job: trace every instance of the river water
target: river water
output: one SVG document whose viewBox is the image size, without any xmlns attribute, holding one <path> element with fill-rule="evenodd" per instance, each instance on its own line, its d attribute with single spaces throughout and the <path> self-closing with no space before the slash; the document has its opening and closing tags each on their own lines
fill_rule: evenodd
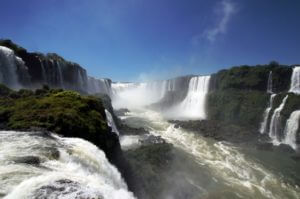
<svg viewBox="0 0 300 199">
<path fill-rule="evenodd" d="M 191 174 L 191 171 L 186 170 L 186 175 L 192 184 L 198 188 L 198 192 L 199 198 L 224 198 L 228 199 L 237 198 L 276 198 L 280 199 L 287 198 L 300 198 L 300 189 L 296 182 L 299 178 L 300 174 L 300 166 L 289 157 L 283 154 L 275 153 L 271 151 L 260 151 L 251 147 L 245 147 L 225 142 L 208 139 L 194 133 L 185 130 L 181 128 L 176 128 L 174 124 L 169 123 L 161 114 L 153 111 L 140 109 L 129 112 L 122 118 L 125 123 L 133 127 L 142 127 L 148 130 L 152 134 L 156 136 L 160 136 L 175 147 L 185 152 L 191 159 L 197 163 L 199 169 Z"/>
</svg>

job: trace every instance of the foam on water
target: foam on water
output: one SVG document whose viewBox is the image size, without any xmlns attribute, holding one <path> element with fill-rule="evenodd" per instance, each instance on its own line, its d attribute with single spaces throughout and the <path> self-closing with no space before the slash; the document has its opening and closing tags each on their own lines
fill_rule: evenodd
<svg viewBox="0 0 300 199">
<path fill-rule="evenodd" d="M 28 132 L 0 131 L 1 144 L 0 147 L 0 180 L 0 194 L 5 196 L 6 199 L 31 198 L 59 198 L 63 199 L 68 198 L 113 198 L 117 199 L 122 198 L 134 198 L 133 194 L 127 191 L 127 186 L 116 168 L 108 162 L 104 153 L 92 144 L 84 140 L 77 138 L 63 138 L 56 136 L 51 136 L 36 132 Z M 29 156 L 40 160 L 34 163 L 26 163 L 23 159 Z M 50 153 L 57 153 L 56 150 L 60 151 L 58 159 L 54 158 Z"/>
<path fill-rule="evenodd" d="M 190 154 L 198 164 L 210 170 L 213 178 L 217 181 L 222 181 L 227 186 L 232 188 L 232 190 L 243 198 L 298 198 L 299 194 L 299 187 L 293 187 L 282 182 L 280 176 L 277 176 L 257 162 L 241 153 L 237 147 L 225 142 L 216 142 L 209 140 L 180 128 L 175 127 L 175 125 L 167 122 L 159 113 L 151 111 L 130 112 L 129 114 L 135 117 L 148 118 L 148 128 L 153 135 L 160 136 L 168 142 Z"/>
</svg>

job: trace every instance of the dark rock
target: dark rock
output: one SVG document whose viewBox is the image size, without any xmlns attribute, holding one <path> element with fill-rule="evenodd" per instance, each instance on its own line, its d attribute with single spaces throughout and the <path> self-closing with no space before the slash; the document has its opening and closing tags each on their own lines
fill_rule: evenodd
<svg viewBox="0 0 300 199">
<path fill-rule="evenodd" d="M 141 144 L 144 145 L 158 144 L 162 144 L 166 143 L 164 139 L 163 140 L 160 136 L 156 136 L 148 134 L 144 136 L 142 140 L 141 138 Z"/>
<path fill-rule="evenodd" d="M 245 142 L 249 142 L 255 140 L 258 133 L 256 131 L 252 131 L 247 128 L 236 125 L 214 120 L 200 120 L 180 121 L 176 121 L 172 120 L 168 122 L 174 123 L 174 124 L 178 129 L 180 127 L 187 130 L 201 135 L 202 136 L 212 138 L 218 141 L 227 141 L 239 143 Z"/>
<path fill-rule="evenodd" d="M 273 151 L 274 149 L 274 145 L 271 143 L 258 143 L 256 146 L 257 149 L 260 150 L 269 151 Z"/>
<path fill-rule="evenodd" d="M 119 130 L 121 135 L 142 135 L 149 134 L 149 132 L 143 128 L 137 128 L 131 127 L 123 123 L 119 123 Z"/>
<path fill-rule="evenodd" d="M 19 157 L 13 160 L 16 163 L 20 163 L 34 165 L 38 166 L 41 162 L 40 158 L 35 156 L 22 156 L 24 157 Z"/>
<path fill-rule="evenodd" d="M 286 153 L 294 153 L 296 152 L 292 149 L 294 148 L 292 148 L 288 145 L 284 144 L 280 144 L 279 146 L 275 147 L 275 151 L 278 151 Z"/>
<path fill-rule="evenodd" d="M 300 154 L 298 153 L 296 154 L 291 156 L 292 159 L 297 162 L 300 162 Z"/>
</svg>

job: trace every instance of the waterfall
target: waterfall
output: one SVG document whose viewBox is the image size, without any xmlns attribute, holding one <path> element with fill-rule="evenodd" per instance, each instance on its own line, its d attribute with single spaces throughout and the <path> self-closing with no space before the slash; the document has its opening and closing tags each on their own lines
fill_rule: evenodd
<svg viewBox="0 0 300 199">
<path fill-rule="evenodd" d="M 291 79 L 291 84 L 289 92 L 292 92 L 296 94 L 300 94 L 300 66 L 297 66 L 293 68 L 293 71 Z"/>
<path fill-rule="evenodd" d="M 17 66 L 18 60 L 13 51 L 10 49 L 6 47 L 0 46 L 0 83 L 4 84 L 12 88 L 20 88 L 21 86 L 18 79 Z M 21 65 L 20 61 L 19 62 Z"/>
<path fill-rule="evenodd" d="M 112 91 L 111 84 L 109 79 L 97 79 L 93 77 L 88 77 L 88 90 L 90 94 L 93 94 L 97 93 L 108 94 L 106 95 L 110 96 L 112 95 Z"/>
<path fill-rule="evenodd" d="M 194 77 L 190 79 L 189 85 L 188 92 L 186 97 L 179 106 L 179 110 L 183 112 L 179 112 L 179 114 L 183 117 L 190 118 L 205 119 L 206 117 L 205 104 L 206 106 L 206 96 L 209 90 L 209 86 L 210 76 L 197 76 L 199 77 Z"/>
<path fill-rule="evenodd" d="M 273 114 L 271 120 L 269 131 L 269 136 L 272 140 L 275 145 L 281 144 L 280 143 L 280 125 L 281 120 L 280 119 L 280 114 L 284 107 L 287 99 L 288 99 L 288 94 L 283 100 L 281 104 L 275 109 Z"/>
<path fill-rule="evenodd" d="M 268 82 L 267 89 L 267 93 L 273 93 L 272 89 L 273 91 L 272 86 L 272 71 L 269 72 Z"/>
<path fill-rule="evenodd" d="M 162 83 L 162 87 L 160 95 L 160 98 L 163 98 L 166 92 L 167 82 L 167 80 L 164 80 Z"/>
<path fill-rule="evenodd" d="M 85 84 L 83 74 L 82 74 L 80 69 L 79 71 L 78 69 L 77 74 L 78 85 L 81 90 L 85 90 L 85 85 L 84 87 Z"/>
<path fill-rule="evenodd" d="M 276 95 L 277 94 L 272 94 L 270 97 L 269 105 L 268 106 L 265 111 L 263 116 L 264 118 L 262 124 L 261 122 L 261 126 L 259 130 L 260 133 L 263 134 L 267 131 L 267 125 L 270 111 L 271 111 L 273 105 L 273 101 Z"/>
<path fill-rule="evenodd" d="M 297 149 L 297 140 L 296 136 L 299 126 L 300 114 L 300 110 L 295 110 L 297 111 L 292 112 L 288 120 L 287 120 L 284 132 L 284 136 L 285 136 L 282 142 L 282 143 L 286 144 L 290 146 L 295 150 Z"/>
<path fill-rule="evenodd" d="M 62 70 L 62 66 L 63 66 L 60 61 L 55 61 L 56 63 L 58 74 L 59 86 L 62 88 L 64 88 L 64 83 Z"/>
<path fill-rule="evenodd" d="M 47 78 L 45 66 L 42 60 L 39 58 L 39 63 L 40 61 L 42 76 L 43 80 L 44 81 L 42 82 L 47 84 L 48 83 Z"/>
<path fill-rule="evenodd" d="M 119 132 L 116 125 L 114 120 L 111 114 L 108 110 L 105 109 L 106 116 L 107 120 L 108 126 L 111 127 L 112 131 L 113 132 L 117 134 L 118 136 L 119 134 Z"/>
<path fill-rule="evenodd" d="M 164 116 L 171 119 L 205 119 L 206 117 L 205 105 L 206 101 L 206 96 L 209 90 L 209 86 L 210 76 L 198 76 L 194 77 L 186 76 L 167 80 L 142 83 L 112 83 L 113 96 L 112 100 L 114 108 L 127 108 L 131 109 L 144 108 L 149 105 L 156 109 L 163 111 Z"/>
<path fill-rule="evenodd" d="M 0 149 L 0 196 L 6 199 L 53 198 L 65 199 L 74 198 L 90 198 L 117 199 L 121 198 L 128 199 L 134 199 L 134 195 L 127 190 L 127 186 L 118 170 L 114 166 L 110 164 L 105 155 L 104 152 L 89 142 L 78 138 L 63 138 L 53 135 L 53 136 L 38 132 L 0 131 L 0 138 L 1 142 Z"/>
</svg>

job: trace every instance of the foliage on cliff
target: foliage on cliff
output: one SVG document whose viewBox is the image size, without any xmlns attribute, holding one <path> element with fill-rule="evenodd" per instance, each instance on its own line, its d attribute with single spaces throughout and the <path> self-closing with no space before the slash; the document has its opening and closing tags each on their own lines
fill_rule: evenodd
<svg viewBox="0 0 300 199">
<path fill-rule="evenodd" d="M 290 79 L 292 72 L 292 68 L 288 66 L 284 65 L 280 65 L 276 62 L 272 62 L 267 65 L 247 66 L 247 65 L 236 67 L 226 70 L 222 70 L 212 76 L 212 83 L 211 87 L 215 90 L 240 89 L 245 90 L 252 90 L 267 91 L 267 84 L 270 70 L 272 73 L 273 91 L 277 93 L 277 92 L 288 91 L 290 84 Z"/>
<path fill-rule="evenodd" d="M 21 129 L 23 130 L 35 128 L 40 128 L 66 136 L 71 137 L 79 137 L 90 141 L 97 145 L 104 150 L 112 147 L 116 140 L 110 138 L 112 136 L 106 122 L 106 118 L 103 106 L 101 100 L 98 98 L 90 96 L 80 96 L 77 92 L 69 91 L 64 91 L 60 89 L 51 89 L 47 88 L 41 89 L 37 89 L 35 92 L 28 90 L 13 91 L 2 85 L 0 87 L 0 121 L 2 128 L 11 129 Z"/>
<path fill-rule="evenodd" d="M 213 92 L 208 95 L 207 103 L 207 107 L 208 119 L 215 120 L 219 120 L 225 122 L 256 128 L 258 128 L 260 122 L 261 122 L 263 114 L 269 99 L 269 95 L 267 93 L 259 91 L 250 91 L 236 90 L 232 89 L 232 90 L 221 91 Z"/>
<path fill-rule="evenodd" d="M 290 81 L 292 73 L 292 67 L 281 65 L 276 62 L 272 62 L 266 65 L 248 66 L 246 65 L 220 71 L 212 76 L 211 81 L 211 91 L 208 95 L 207 106 L 207 110 L 208 118 L 212 120 L 217 120 L 228 123 L 249 127 L 253 129 L 258 129 L 261 121 L 262 121 L 264 111 L 268 104 L 269 100 L 269 94 L 266 93 L 267 89 L 269 75 L 272 71 L 272 80 L 273 92 L 278 93 L 283 93 L 288 91 L 290 86 Z"/>
</svg>

